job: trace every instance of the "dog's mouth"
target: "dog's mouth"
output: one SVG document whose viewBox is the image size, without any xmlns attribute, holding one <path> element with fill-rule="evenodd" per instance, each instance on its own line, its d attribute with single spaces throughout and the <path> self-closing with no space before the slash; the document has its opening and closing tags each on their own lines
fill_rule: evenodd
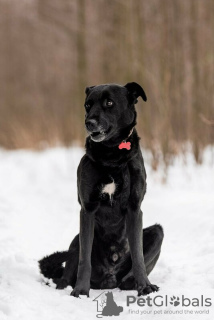
<svg viewBox="0 0 214 320">
<path fill-rule="evenodd" d="M 98 132 L 94 132 L 90 133 L 90 136 L 92 140 L 96 142 L 100 142 L 104 140 L 105 139 L 107 135 L 107 131 L 96 131 Z"/>
</svg>

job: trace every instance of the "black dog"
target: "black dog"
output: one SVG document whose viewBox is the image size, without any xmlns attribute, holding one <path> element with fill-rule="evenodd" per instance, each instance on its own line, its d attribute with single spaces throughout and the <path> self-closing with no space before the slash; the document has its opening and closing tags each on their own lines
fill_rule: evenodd
<svg viewBox="0 0 214 320">
<path fill-rule="evenodd" d="M 72 296 L 89 295 L 90 288 L 97 289 L 106 289 L 118 287 L 125 290 L 137 289 L 139 295 L 145 295 L 158 290 L 157 286 L 150 283 L 148 275 L 154 267 L 159 257 L 163 236 L 163 231 L 161 225 L 155 225 L 142 230 L 142 212 L 140 207 L 146 191 L 146 175 L 144 163 L 139 144 L 139 138 L 135 129 L 136 121 L 136 115 L 135 105 L 140 95 L 145 102 L 147 99 L 145 93 L 141 86 L 133 82 L 123 86 L 114 84 L 100 85 L 86 88 L 86 98 L 85 105 L 86 113 L 85 124 L 89 135 L 86 141 L 86 153 L 78 166 L 78 199 L 81 206 L 80 219 L 80 233 L 73 239 L 68 252 L 57 252 L 39 261 L 41 271 L 46 277 L 54 279 L 58 289 L 62 289 L 69 285 L 73 287 Z M 65 269 L 61 264 L 66 261 Z"/>
</svg>

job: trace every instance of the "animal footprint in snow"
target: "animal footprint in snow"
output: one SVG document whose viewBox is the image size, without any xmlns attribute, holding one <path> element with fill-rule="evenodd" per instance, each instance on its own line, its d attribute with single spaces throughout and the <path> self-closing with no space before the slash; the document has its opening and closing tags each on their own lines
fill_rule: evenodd
<svg viewBox="0 0 214 320">
<path fill-rule="evenodd" d="M 169 299 L 171 300 L 170 304 L 174 306 L 178 306 L 180 304 L 179 299 L 179 297 L 175 298 L 177 297 L 174 296 Z"/>
</svg>

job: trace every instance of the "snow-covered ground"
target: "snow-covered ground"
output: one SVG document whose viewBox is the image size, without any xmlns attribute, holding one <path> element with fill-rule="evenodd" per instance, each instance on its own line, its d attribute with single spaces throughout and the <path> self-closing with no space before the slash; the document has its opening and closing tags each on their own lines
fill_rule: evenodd
<svg viewBox="0 0 214 320">
<path fill-rule="evenodd" d="M 42 320 L 95 319 L 97 314 L 97 302 L 92 300 L 102 292 L 98 290 L 90 290 L 90 298 L 77 299 L 70 296 L 71 287 L 61 291 L 55 290 L 55 284 L 45 285 L 45 279 L 39 273 L 37 261 L 44 256 L 58 250 L 67 249 L 73 237 L 78 233 L 79 225 L 79 206 L 77 201 L 76 178 L 76 170 L 80 159 L 84 151 L 79 148 L 57 148 L 41 152 L 17 151 L 0 151 L 0 320 L 32 320 L 37 319 Z M 149 156 L 145 152 L 146 166 L 148 177 L 148 191 L 142 206 L 144 213 L 144 227 L 148 226 L 157 222 L 163 224 L 165 236 L 161 255 L 156 267 L 150 276 L 150 281 L 160 286 L 160 292 L 150 295 L 152 299 L 157 296 L 162 296 L 155 299 L 157 304 L 168 297 L 168 305 L 158 306 L 140 306 L 136 303 L 127 307 L 126 302 L 127 296 L 137 296 L 135 291 L 127 292 L 113 289 L 114 299 L 117 305 L 123 306 L 123 311 L 120 315 L 121 318 L 139 319 L 143 317 L 147 319 L 213 319 L 214 315 L 214 203 L 214 159 L 211 149 L 207 149 L 204 156 L 205 160 L 202 166 L 196 166 L 191 156 L 187 155 L 184 166 L 184 159 L 180 156 L 168 170 L 168 179 L 166 184 L 161 184 L 162 168 L 157 172 L 152 172 L 148 162 Z M 191 300 L 198 298 L 200 306 L 172 306 L 169 302 L 173 295 L 182 299 L 182 295 Z M 204 298 L 211 298 L 212 306 L 201 306 L 201 294 Z M 184 303 L 189 304 L 187 298 Z M 148 313 L 143 316 L 142 312 Z"/>
</svg>

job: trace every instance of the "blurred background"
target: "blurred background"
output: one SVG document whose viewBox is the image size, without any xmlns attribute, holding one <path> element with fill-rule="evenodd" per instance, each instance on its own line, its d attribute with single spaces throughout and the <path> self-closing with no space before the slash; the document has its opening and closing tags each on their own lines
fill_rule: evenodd
<svg viewBox="0 0 214 320">
<path fill-rule="evenodd" d="M 142 85 L 148 97 L 147 104 L 140 101 L 137 106 L 138 116 L 138 129 L 142 145 L 151 151 L 153 168 L 157 167 L 160 155 L 167 164 L 177 153 L 185 153 L 186 147 L 190 147 L 197 163 L 203 162 L 203 151 L 206 146 L 213 144 L 214 138 L 214 0 L 208 0 L 152 0 L 148 1 L 140 0 L 60 0 L 0 0 L 0 147 L 11 149 L 27 148 L 40 149 L 60 145 L 70 146 L 75 144 L 84 145 L 85 134 L 84 123 L 84 91 L 86 86 L 112 82 L 123 84 L 134 81 Z"/>
</svg>

